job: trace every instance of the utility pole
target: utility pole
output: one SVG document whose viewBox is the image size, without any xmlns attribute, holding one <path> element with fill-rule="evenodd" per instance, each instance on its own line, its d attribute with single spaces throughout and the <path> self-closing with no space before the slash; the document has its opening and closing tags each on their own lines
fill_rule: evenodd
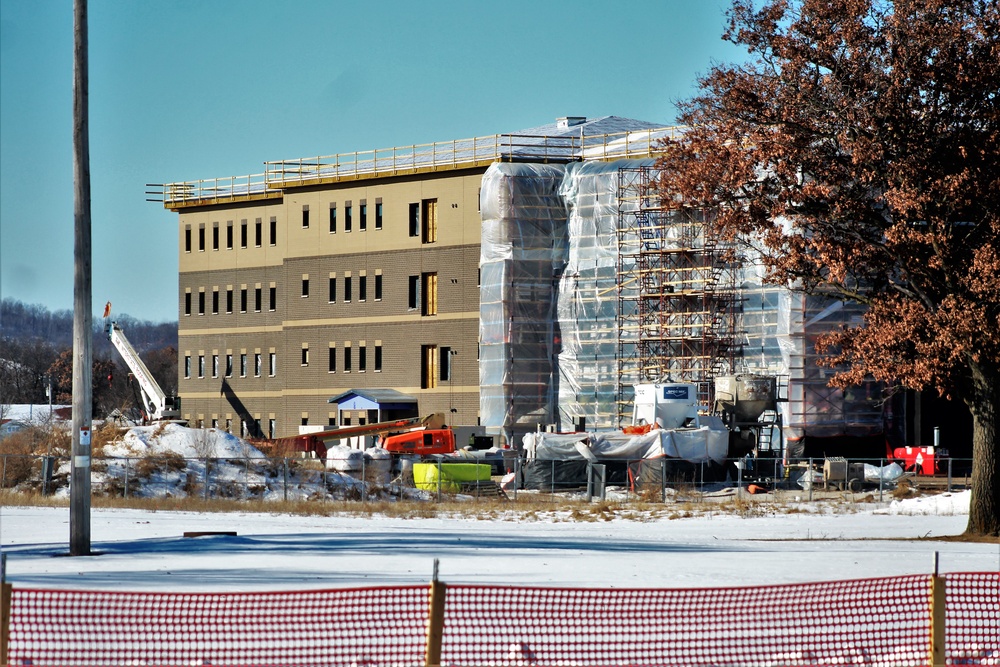
<svg viewBox="0 0 1000 667">
<path fill-rule="evenodd" d="M 91 204 L 89 157 L 88 84 L 88 37 L 87 0 L 74 0 L 73 160 L 74 176 L 74 298 L 72 412 L 72 460 L 70 516 L 70 556 L 90 555 L 91 535 L 90 509 L 91 489 L 92 363 L 92 311 Z"/>
</svg>

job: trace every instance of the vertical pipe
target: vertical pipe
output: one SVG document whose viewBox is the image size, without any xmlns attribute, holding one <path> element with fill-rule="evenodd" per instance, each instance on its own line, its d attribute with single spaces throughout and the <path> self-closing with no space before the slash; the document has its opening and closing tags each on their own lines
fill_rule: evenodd
<svg viewBox="0 0 1000 667">
<path fill-rule="evenodd" d="M 951 493 L 952 487 L 952 460 L 949 456 L 948 461 L 947 484 L 947 492 Z"/>
<path fill-rule="evenodd" d="M 91 497 L 91 446 L 90 437 L 92 422 L 92 301 L 91 198 L 89 156 L 88 77 L 88 37 L 87 0 L 74 0 L 73 158 L 74 186 L 74 299 L 72 395 L 72 454 L 70 506 L 70 556 L 90 555 L 91 539 L 90 505 Z"/>
<path fill-rule="evenodd" d="M 813 500 L 813 489 L 815 482 L 815 476 L 813 472 L 813 459 L 809 458 L 807 473 L 808 477 L 808 488 L 809 490 L 808 499 L 811 503 Z"/>
<path fill-rule="evenodd" d="M 428 613 L 425 652 L 425 667 L 438 667 L 441 663 L 441 654 L 443 631 L 446 590 L 446 585 L 438 580 L 438 567 L 439 561 L 435 557 L 432 581 L 429 590 Z"/>
</svg>

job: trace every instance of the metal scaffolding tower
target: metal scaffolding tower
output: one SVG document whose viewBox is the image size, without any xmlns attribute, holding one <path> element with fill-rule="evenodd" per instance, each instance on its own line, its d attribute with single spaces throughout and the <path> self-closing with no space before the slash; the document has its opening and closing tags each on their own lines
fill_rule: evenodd
<svg viewBox="0 0 1000 667">
<path fill-rule="evenodd" d="M 703 215 L 686 211 L 668 211 L 662 205 L 653 187 L 656 174 L 654 167 L 621 167 L 618 172 L 618 252 L 619 398 L 620 420 L 630 411 L 628 389 L 634 382 L 657 382 L 666 380 L 697 383 L 702 404 L 712 405 L 714 376 L 735 373 L 742 345 L 738 330 L 742 302 L 738 282 L 738 267 L 713 234 Z"/>
</svg>

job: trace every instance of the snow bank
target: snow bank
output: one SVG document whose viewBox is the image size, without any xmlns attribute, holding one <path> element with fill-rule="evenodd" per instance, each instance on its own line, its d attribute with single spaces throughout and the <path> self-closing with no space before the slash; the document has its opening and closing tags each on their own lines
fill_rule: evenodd
<svg viewBox="0 0 1000 667">
<path fill-rule="evenodd" d="M 966 490 L 961 492 L 949 493 L 892 501 L 889 507 L 875 511 L 876 514 L 907 515 L 935 515 L 942 516 L 967 515 L 970 510 L 971 491 Z"/>
<path fill-rule="evenodd" d="M 104 455 L 109 456 L 131 457 L 173 453 L 185 458 L 264 458 L 264 454 L 245 441 L 225 431 L 217 429 L 194 429 L 175 424 L 134 427 L 127 432 L 121 441 L 104 446 Z"/>
</svg>

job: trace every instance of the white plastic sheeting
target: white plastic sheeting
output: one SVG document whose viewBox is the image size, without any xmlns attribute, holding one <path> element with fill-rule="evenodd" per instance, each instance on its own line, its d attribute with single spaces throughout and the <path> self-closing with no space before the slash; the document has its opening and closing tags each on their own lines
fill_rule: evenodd
<svg viewBox="0 0 1000 667">
<path fill-rule="evenodd" d="M 657 429 L 641 435 L 630 435 L 619 431 L 561 434 L 541 432 L 524 434 L 523 441 L 528 459 L 547 460 L 639 460 L 665 456 L 697 463 L 712 461 L 722 464 L 728 455 L 728 431 L 720 426 L 703 426 L 698 428 L 672 429 Z"/>
<path fill-rule="evenodd" d="M 564 166 L 508 163 L 495 163 L 484 174 L 480 199 L 482 222 L 482 241 L 480 265 L 480 401 L 481 423 L 493 432 L 499 432 L 509 441 L 519 434 L 553 422 L 553 384 L 556 331 L 555 317 L 557 280 L 566 260 L 566 207 L 559 191 L 564 172 Z"/>
</svg>

